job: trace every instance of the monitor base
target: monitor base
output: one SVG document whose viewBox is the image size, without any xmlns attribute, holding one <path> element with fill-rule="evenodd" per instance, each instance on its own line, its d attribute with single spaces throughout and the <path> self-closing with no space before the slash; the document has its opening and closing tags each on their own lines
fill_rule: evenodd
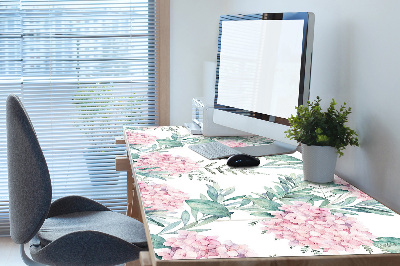
<svg viewBox="0 0 400 266">
<path fill-rule="evenodd" d="M 233 149 L 252 156 L 268 156 L 273 155 L 288 154 L 293 153 L 297 150 L 298 146 L 290 145 L 282 142 L 276 141 L 273 142 L 275 143 L 264 145 L 254 146 L 238 147 L 234 147 Z"/>
</svg>

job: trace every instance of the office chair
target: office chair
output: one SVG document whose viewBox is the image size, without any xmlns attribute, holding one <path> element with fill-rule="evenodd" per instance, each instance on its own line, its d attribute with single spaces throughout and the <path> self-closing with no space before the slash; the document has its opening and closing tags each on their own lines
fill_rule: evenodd
<svg viewBox="0 0 400 266">
<path fill-rule="evenodd" d="M 68 196 L 57 200 L 51 203 L 52 195 L 52 188 L 48 168 L 34 129 L 22 103 L 16 95 L 9 95 L 6 103 L 8 173 L 9 191 L 10 232 L 13 241 L 20 245 L 22 259 L 28 265 L 114 265 L 137 259 L 140 251 L 147 250 L 147 243 L 143 224 L 134 219 L 112 211 L 106 207 L 90 199 L 78 196 Z M 30 245 L 30 252 L 34 262 L 25 254 L 24 245 L 28 241 Z"/>
</svg>

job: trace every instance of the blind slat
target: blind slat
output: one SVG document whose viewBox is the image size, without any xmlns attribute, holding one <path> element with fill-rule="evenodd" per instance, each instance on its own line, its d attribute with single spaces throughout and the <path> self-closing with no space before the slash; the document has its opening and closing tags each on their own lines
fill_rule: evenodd
<svg viewBox="0 0 400 266">
<path fill-rule="evenodd" d="M 157 97 L 157 69 L 158 59 L 157 36 L 158 26 L 155 1 L 111 0 L 84 1 L 78 0 L 9 0 L 0 2 L 0 108 L 1 112 L 0 127 L 0 235 L 9 235 L 5 114 L 5 102 L 8 94 L 13 93 L 21 98 L 29 114 L 47 161 L 52 180 L 53 192 L 53 199 L 72 194 L 81 195 L 94 199 L 116 211 L 126 211 L 126 173 L 115 171 L 114 159 L 116 155 L 126 155 L 125 146 L 114 144 L 115 137 L 122 135 L 122 125 L 152 126 L 158 124 Z"/>
</svg>

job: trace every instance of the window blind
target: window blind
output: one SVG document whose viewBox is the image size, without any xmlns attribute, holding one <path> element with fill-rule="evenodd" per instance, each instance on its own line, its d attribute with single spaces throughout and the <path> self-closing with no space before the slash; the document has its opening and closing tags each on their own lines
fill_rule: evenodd
<svg viewBox="0 0 400 266">
<path fill-rule="evenodd" d="M 114 144 L 116 136 L 122 136 L 122 125 L 150 126 L 158 124 L 157 97 L 157 21 L 155 0 L 110 0 L 83 1 L 79 0 L 9 0 L 0 2 L 0 109 L 0 235 L 9 235 L 5 118 L 5 100 L 9 93 L 15 93 L 21 98 L 29 114 L 36 131 L 50 171 L 53 189 L 53 199 L 74 194 L 88 197 L 98 201 L 114 210 L 122 212 L 126 210 L 126 173 L 115 171 L 114 159 L 116 155 L 125 155 L 125 146 Z"/>
</svg>

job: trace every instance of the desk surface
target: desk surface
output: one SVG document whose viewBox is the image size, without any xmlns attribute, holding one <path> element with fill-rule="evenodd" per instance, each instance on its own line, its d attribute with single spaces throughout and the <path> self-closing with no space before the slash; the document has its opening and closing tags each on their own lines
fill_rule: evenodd
<svg viewBox="0 0 400 266">
<path fill-rule="evenodd" d="M 159 264 L 173 260 L 194 259 L 263 257 L 365 254 L 400 253 L 400 216 L 342 179 L 335 177 L 334 183 L 321 185 L 304 181 L 302 174 L 302 163 L 300 154 L 261 157 L 261 166 L 248 168 L 230 168 L 225 164 L 226 160 L 209 160 L 188 149 L 186 145 L 212 141 L 219 141 L 232 147 L 270 143 L 268 139 L 257 137 L 216 137 L 210 138 L 190 135 L 184 127 L 156 127 L 137 129 L 127 127 L 123 129 L 129 148 L 128 153 L 135 172 L 135 176 L 145 214 L 145 223 L 151 237 L 151 251 Z"/>
</svg>

